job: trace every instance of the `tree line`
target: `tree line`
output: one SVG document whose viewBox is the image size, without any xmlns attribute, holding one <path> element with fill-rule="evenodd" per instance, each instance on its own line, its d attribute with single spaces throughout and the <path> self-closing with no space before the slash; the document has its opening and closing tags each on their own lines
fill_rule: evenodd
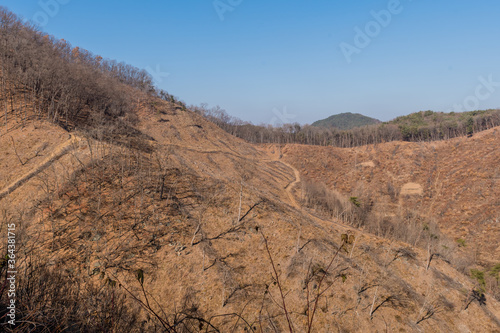
<svg viewBox="0 0 500 333">
<path fill-rule="evenodd" d="M 381 143 L 393 141 L 408 141 L 412 142 L 445 140 L 462 136 L 470 136 L 477 132 L 483 131 L 500 125 L 500 109 L 459 113 L 447 113 L 428 111 L 423 111 L 397 118 L 393 121 L 346 130 L 342 130 L 331 127 L 320 127 L 309 125 L 301 125 L 297 123 L 289 124 L 283 124 L 279 126 L 263 125 L 255 125 L 232 116 L 228 115 L 226 111 L 218 106 L 210 108 L 205 104 L 198 106 L 190 106 L 189 108 L 214 123 L 227 132 L 249 142 L 261 144 L 268 143 L 288 144 L 292 143 L 312 145 L 333 146 L 346 148 L 364 145 Z"/>
</svg>

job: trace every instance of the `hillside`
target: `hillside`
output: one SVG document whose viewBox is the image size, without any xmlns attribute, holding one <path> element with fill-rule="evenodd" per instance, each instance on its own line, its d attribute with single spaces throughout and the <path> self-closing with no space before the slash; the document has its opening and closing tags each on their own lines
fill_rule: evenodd
<svg viewBox="0 0 500 333">
<path fill-rule="evenodd" d="M 499 167 L 500 163 L 500 128 L 495 128 L 468 138 L 464 137 L 451 140 L 431 143 L 413 143 L 397 142 L 347 149 L 342 149 L 331 147 L 314 147 L 295 145 L 288 145 L 282 148 L 284 159 L 296 167 L 310 180 L 327 184 L 328 188 L 345 196 L 358 197 L 361 203 L 370 203 L 370 216 L 366 228 L 377 229 L 378 223 L 387 230 L 378 232 L 385 237 L 390 237 L 399 221 L 410 220 L 420 223 L 435 224 L 463 251 L 462 261 L 468 253 L 474 257 L 469 266 L 478 265 L 486 268 L 492 267 L 500 262 L 500 252 L 497 242 L 500 237 L 500 230 L 497 223 L 500 217 Z"/>
<path fill-rule="evenodd" d="M 0 128 L 0 206 L 1 234 L 6 238 L 15 224 L 16 258 L 16 328 L 3 321 L 0 329 L 7 332 L 328 332 L 422 332 L 500 332 L 500 302 L 487 290 L 479 273 L 475 279 L 455 264 L 455 248 L 436 240 L 439 230 L 415 220 L 421 237 L 412 241 L 386 237 L 355 222 L 366 221 L 363 208 L 378 206 L 378 198 L 367 204 L 363 195 L 348 190 L 355 180 L 373 176 L 362 171 L 399 153 L 394 144 L 334 151 L 330 148 L 270 145 L 263 147 L 244 142 L 176 101 L 172 96 L 155 90 L 141 71 L 109 61 L 106 66 L 100 66 L 103 59 L 30 29 L 3 12 L 1 27 L 17 34 L 0 34 L 9 47 L 3 50 Z M 460 193 L 446 187 L 433 197 L 454 195 L 453 200 L 464 203 L 469 200 L 467 176 L 484 177 L 483 192 L 474 186 L 472 194 L 497 199 L 496 178 L 488 178 L 497 164 L 497 132 L 491 131 L 467 141 L 442 142 L 444 165 L 451 167 L 473 148 L 468 143 L 485 146 L 466 165 L 482 162 L 480 170 L 456 169 L 453 175 L 440 171 L 440 177 L 459 177 L 463 182 Z M 338 203 L 344 211 L 334 216 L 314 204 L 321 195 L 304 196 L 308 177 L 324 181 L 336 175 L 327 163 L 341 160 Z M 431 148 L 423 148 L 390 167 L 401 167 L 401 182 L 411 175 L 421 182 L 412 159 L 423 165 Z M 381 161 L 361 161 L 356 153 L 381 148 Z M 0 292 L 0 316 L 5 316 L 12 299 L 3 288 Z M 7 281 L 9 264 L 5 259 L 0 264 L 0 279 Z M 7 253 L 7 242 L 1 242 L 0 251 Z M 443 210 L 448 198 L 436 203 Z M 392 200 L 412 200 L 403 195 Z M 443 214 L 459 209 L 457 204 Z M 344 173 L 353 167 L 357 174 Z"/>
<path fill-rule="evenodd" d="M 0 201 L 4 217 L 23 226 L 23 255 L 40 258 L 31 278 L 38 279 L 42 267 L 46 274 L 61 274 L 91 290 L 102 290 L 86 295 L 91 299 L 100 299 L 95 305 L 102 315 L 91 317 L 94 322 L 105 326 L 110 315 L 117 325 L 130 325 L 129 330 L 161 327 L 161 322 L 150 319 L 140 326 L 128 320 L 142 316 L 137 303 L 122 303 L 131 312 L 126 317 L 115 315 L 107 297 L 119 297 L 126 289 L 141 299 L 140 283 L 134 279 L 134 272 L 141 270 L 150 300 L 155 299 L 171 325 L 183 318 L 176 331 L 197 331 L 208 322 L 224 332 L 235 326 L 242 331 L 248 326 L 269 332 L 274 326 L 286 331 L 287 324 L 282 308 L 276 304 L 280 298 L 276 278 L 265 245 L 266 241 L 282 287 L 285 291 L 290 320 L 297 331 L 303 331 L 307 326 L 307 286 L 312 300 L 324 275 L 315 321 L 315 331 L 331 331 L 332 327 L 347 331 L 399 330 L 456 331 L 466 327 L 492 331 L 498 326 L 496 317 L 500 314 L 500 305 L 488 295 L 486 306 L 474 301 L 463 311 L 474 283 L 441 259 L 435 259 L 427 271 L 427 253 L 409 244 L 383 239 L 351 228 L 331 219 L 323 219 L 302 208 L 294 198 L 298 194 L 300 178 L 289 165 L 280 161 L 278 151 L 263 152 L 227 134 L 198 116 L 162 101 L 152 110 L 144 103 L 138 106 L 139 130 L 152 139 L 144 143 L 150 149 L 138 150 L 89 138 L 83 133 L 73 133 L 79 138 L 72 150 Z M 22 137 L 43 140 L 51 130 L 52 146 L 47 146 L 42 158 L 68 140 L 63 131 L 45 122 L 34 121 L 27 127 L 14 129 L 2 135 L 2 160 L 16 167 L 20 163 L 7 139 L 13 137 L 24 159 L 35 156 L 38 148 Z M 25 170 L 12 167 L 1 175 L 12 179 L 22 176 Z M 42 162 L 34 158 L 25 163 L 26 171 L 35 169 Z M 344 232 L 355 236 L 355 243 L 341 245 Z M 339 247 L 343 248 L 332 267 L 327 267 Z M 61 313 L 51 313 L 53 320 L 60 320 Z M 31 307 L 37 307 L 36 299 L 29 299 Z M 122 285 L 122 289 L 113 289 L 115 283 Z M 21 296 L 18 300 L 21 304 L 28 301 Z M 30 287 L 21 282 L 19 289 Z M 61 301 L 71 304 L 67 297 Z"/>
<path fill-rule="evenodd" d="M 366 126 L 376 124 L 381 122 L 376 119 L 365 116 L 361 114 L 347 112 L 349 113 L 344 113 L 333 115 L 325 119 L 319 120 L 313 123 L 312 126 L 323 127 L 331 127 L 336 128 L 342 130 L 349 130 L 358 127 Z"/>
</svg>

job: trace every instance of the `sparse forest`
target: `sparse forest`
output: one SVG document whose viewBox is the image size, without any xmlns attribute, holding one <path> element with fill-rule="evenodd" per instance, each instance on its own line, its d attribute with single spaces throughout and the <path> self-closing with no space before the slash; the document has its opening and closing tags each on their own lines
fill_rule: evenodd
<svg viewBox="0 0 500 333">
<path fill-rule="evenodd" d="M 134 103 L 129 89 L 135 89 L 155 96 L 160 95 L 167 100 L 172 98 L 169 94 L 157 91 L 153 84 L 151 76 L 145 70 L 141 70 L 130 65 L 103 58 L 79 47 L 73 47 L 69 42 L 55 38 L 39 30 L 35 26 L 23 22 L 14 14 L 0 6 L 0 48 L 1 90 L 3 125 L 12 117 L 24 123 L 29 116 L 44 118 L 68 128 L 91 126 L 107 123 L 134 120 L 132 110 Z M 21 99 L 14 106 L 14 95 Z"/>
<path fill-rule="evenodd" d="M 285 124 L 276 127 L 263 125 L 255 125 L 231 116 L 219 107 L 209 108 L 205 105 L 200 106 L 189 106 L 192 110 L 204 116 L 227 132 L 252 143 L 303 144 L 309 145 L 332 146 L 344 148 L 395 141 L 408 141 L 413 142 L 445 140 L 466 135 L 470 136 L 477 132 L 483 131 L 500 125 L 500 110 L 475 111 L 460 113 L 447 113 L 428 111 L 418 112 L 384 123 L 344 130 L 307 125 L 293 124 Z"/>
</svg>

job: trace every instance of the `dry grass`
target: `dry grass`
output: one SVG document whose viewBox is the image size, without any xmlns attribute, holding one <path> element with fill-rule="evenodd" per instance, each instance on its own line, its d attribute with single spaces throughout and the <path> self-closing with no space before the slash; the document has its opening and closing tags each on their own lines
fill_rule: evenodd
<svg viewBox="0 0 500 333">
<path fill-rule="evenodd" d="M 247 331 L 273 332 L 290 330 L 281 305 L 279 287 L 275 283 L 279 278 L 293 332 L 311 329 L 322 333 L 337 330 L 362 331 L 414 329 L 429 307 L 443 309 L 417 325 L 426 330 L 454 331 L 462 323 L 488 331 L 495 325 L 475 300 L 463 314 L 458 311 L 467 295 L 460 290 L 470 290 L 474 285 L 439 257 L 435 257 L 427 270 L 428 248 L 426 235 L 437 233 L 431 223 L 426 231 L 421 224 L 430 221 L 409 210 L 398 215 L 407 226 L 416 225 L 407 236 L 410 244 L 397 241 L 403 233 L 393 221 L 376 221 L 377 203 L 369 200 L 373 192 L 361 186 L 345 197 L 321 185 L 304 183 L 302 200 L 308 211 L 292 203 L 289 194 L 298 193 L 287 188 L 295 179 L 293 170 L 271 156 L 228 135 L 196 115 L 179 109 L 169 103 L 159 102 L 153 111 L 141 106 L 150 104 L 139 100 L 137 131 L 145 134 L 128 138 L 119 135 L 117 142 L 93 132 L 84 138 L 85 145 L 65 156 L 0 201 L 4 221 L 18 218 L 25 231 L 20 240 L 25 250 L 21 289 L 38 296 L 18 300 L 36 310 L 39 332 L 45 325 L 52 331 L 72 325 L 76 331 L 170 331 L 174 332 Z M 356 233 L 356 242 L 341 247 L 342 236 L 348 227 L 329 221 L 338 218 L 366 230 Z M 446 299 L 427 299 L 429 284 L 436 293 L 446 294 Z M 500 305 L 488 297 L 488 311 L 497 315 Z M 378 235 L 401 234 L 389 240 L 367 233 L 368 229 Z M 441 244 L 432 238 L 433 253 Z M 324 214 L 325 219 L 314 219 L 311 214 Z M 265 232 L 269 253 L 260 233 Z M 40 258 L 30 267 L 28 258 Z M 43 279 L 55 281 L 53 286 L 43 283 Z M 25 214 L 18 215 L 18 207 L 24 207 Z M 397 196 L 397 185 L 394 181 L 393 196 Z M 55 305 L 43 312 L 46 303 Z M 274 269 L 268 260 L 273 257 Z M 23 310 L 23 315 L 35 316 Z M 136 275 L 142 271 L 143 280 Z"/>
</svg>

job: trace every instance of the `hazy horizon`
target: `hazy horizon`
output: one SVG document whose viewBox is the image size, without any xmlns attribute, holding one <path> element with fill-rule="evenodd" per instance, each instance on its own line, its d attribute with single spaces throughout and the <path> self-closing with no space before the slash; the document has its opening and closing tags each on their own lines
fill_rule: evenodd
<svg viewBox="0 0 500 333">
<path fill-rule="evenodd" d="M 358 113 L 384 121 L 420 110 L 457 111 L 500 107 L 500 72 L 497 68 L 496 51 L 493 41 L 500 31 L 494 20 L 500 6 L 498 2 L 460 3 L 449 1 L 432 2 L 421 0 L 361 1 L 353 3 L 319 1 L 313 4 L 304 2 L 223 0 L 201 2 L 195 5 L 179 1 L 166 1 L 159 3 L 139 3 L 124 0 L 118 5 L 93 1 L 80 2 L 73 0 L 18 1 L 8 0 L 1 4 L 21 16 L 32 20 L 48 33 L 107 58 L 116 59 L 147 70 L 154 76 L 157 86 L 177 96 L 188 104 L 220 105 L 231 115 L 256 124 L 290 122 L 309 123 L 343 112 Z"/>
</svg>

